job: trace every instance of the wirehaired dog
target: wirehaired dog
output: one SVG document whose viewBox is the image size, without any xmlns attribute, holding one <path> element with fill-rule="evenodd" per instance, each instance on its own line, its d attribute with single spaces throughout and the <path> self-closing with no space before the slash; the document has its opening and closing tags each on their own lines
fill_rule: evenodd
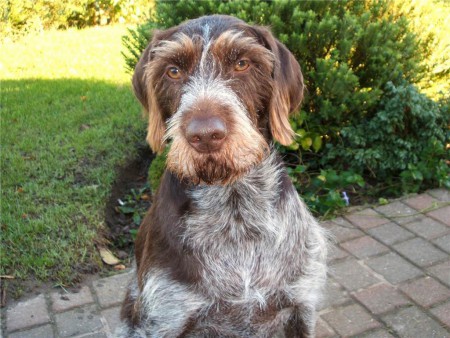
<svg viewBox="0 0 450 338">
<path fill-rule="evenodd" d="M 161 152 L 170 141 L 166 170 L 151 208 L 140 226 L 135 246 L 136 272 L 123 303 L 121 335 L 125 337 L 272 337 L 283 333 L 287 337 L 310 337 L 314 335 L 316 306 L 326 277 L 326 241 L 324 232 L 301 201 L 272 145 L 272 139 L 286 145 L 292 142 L 294 134 L 288 120 L 289 113 L 297 109 L 303 97 L 303 79 L 299 64 L 285 46 L 278 42 L 266 28 L 249 25 L 233 17 L 214 15 L 188 21 L 174 28 L 156 32 L 137 64 L 133 78 L 135 94 L 148 113 L 149 121 L 147 140 L 154 151 Z"/>
</svg>

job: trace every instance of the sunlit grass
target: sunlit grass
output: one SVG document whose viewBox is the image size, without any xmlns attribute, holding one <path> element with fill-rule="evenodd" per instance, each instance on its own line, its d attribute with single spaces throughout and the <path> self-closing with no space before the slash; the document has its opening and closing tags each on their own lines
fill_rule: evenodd
<svg viewBox="0 0 450 338">
<path fill-rule="evenodd" d="M 1 79 L 19 79 L 28 78 L 51 79 L 70 78 L 103 80 L 120 84 L 128 85 L 130 77 L 125 71 L 123 58 L 121 54 L 121 36 L 125 34 L 126 28 L 122 26 L 113 26 L 109 27 L 96 27 L 82 30 L 70 29 L 66 31 L 48 31 L 41 34 L 24 37 L 17 42 L 4 42 L 0 59 L 2 71 Z"/>
<path fill-rule="evenodd" d="M 144 123 L 141 118 L 140 109 L 133 97 L 130 84 L 130 74 L 126 74 L 122 55 L 121 37 L 125 32 L 125 27 L 113 27 L 47 32 L 38 36 L 26 37 L 15 43 L 5 43 L 0 54 L 1 98 L 1 237 L 2 245 L 0 273 L 28 279 L 52 280 L 62 284 L 69 283 L 77 278 L 79 272 L 96 266 L 99 262 L 94 243 L 102 239 L 100 234 L 103 227 L 103 211 L 115 174 L 115 168 L 134 152 L 136 142 L 143 138 Z"/>
</svg>

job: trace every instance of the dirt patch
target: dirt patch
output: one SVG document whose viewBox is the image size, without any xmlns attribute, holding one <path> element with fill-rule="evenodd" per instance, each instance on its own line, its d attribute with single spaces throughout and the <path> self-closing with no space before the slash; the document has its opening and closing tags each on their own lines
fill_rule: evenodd
<svg viewBox="0 0 450 338">
<path fill-rule="evenodd" d="M 106 236 L 119 259 L 127 261 L 132 255 L 135 236 L 141 219 L 151 205 L 151 192 L 147 181 L 148 171 L 150 165 L 155 156 L 151 151 L 147 145 L 142 144 L 138 146 L 138 153 L 136 157 L 127 161 L 125 165 L 118 169 L 116 179 L 111 188 L 111 194 L 105 208 L 105 221 L 110 231 Z"/>
</svg>

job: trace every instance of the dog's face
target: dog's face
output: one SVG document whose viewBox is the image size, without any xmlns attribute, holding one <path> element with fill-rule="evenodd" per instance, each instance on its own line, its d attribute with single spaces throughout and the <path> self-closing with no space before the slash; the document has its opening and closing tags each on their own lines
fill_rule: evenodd
<svg viewBox="0 0 450 338">
<path fill-rule="evenodd" d="M 168 140 L 172 142 L 167 161 L 168 169 L 180 177 L 196 184 L 230 184 L 263 159 L 269 148 L 269 143 L 272 138 L 285 145 L 291 144 L 294 133 L 289 124 L 288 115 L 298 107 L 303 96 L 303 78 L 298 64 L 293 55 L 264 28 L 247 25 L 243 21 L 227 16 L 206 16 L 164 31 L 157 31 L 138 63 L 133 78 L 133 85 L 137 96 L 149 115 L 149 123 L 147 140 L 154 151 L 160 152 Z"/>
</svg>

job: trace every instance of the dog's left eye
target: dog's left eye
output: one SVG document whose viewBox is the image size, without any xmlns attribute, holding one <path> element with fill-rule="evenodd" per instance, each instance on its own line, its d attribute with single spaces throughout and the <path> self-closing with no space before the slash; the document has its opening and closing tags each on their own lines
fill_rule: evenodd
<svg viewBox="0 0 450 338">
<path fill-rule="evenodd" d="M 237 71 L 244 71 L 249 68 L 250 64 L 248 60 L 242 59 L 244 60 L 239 60 L 235 65 L 234 70 Z"/>
<path fill-rule="evenodd" d="M 180 79 L 182 74 L 181 71 L 181 70 L 176 67 L 169 67 L 166 73 L 171 79 Z"/>
</svg>

